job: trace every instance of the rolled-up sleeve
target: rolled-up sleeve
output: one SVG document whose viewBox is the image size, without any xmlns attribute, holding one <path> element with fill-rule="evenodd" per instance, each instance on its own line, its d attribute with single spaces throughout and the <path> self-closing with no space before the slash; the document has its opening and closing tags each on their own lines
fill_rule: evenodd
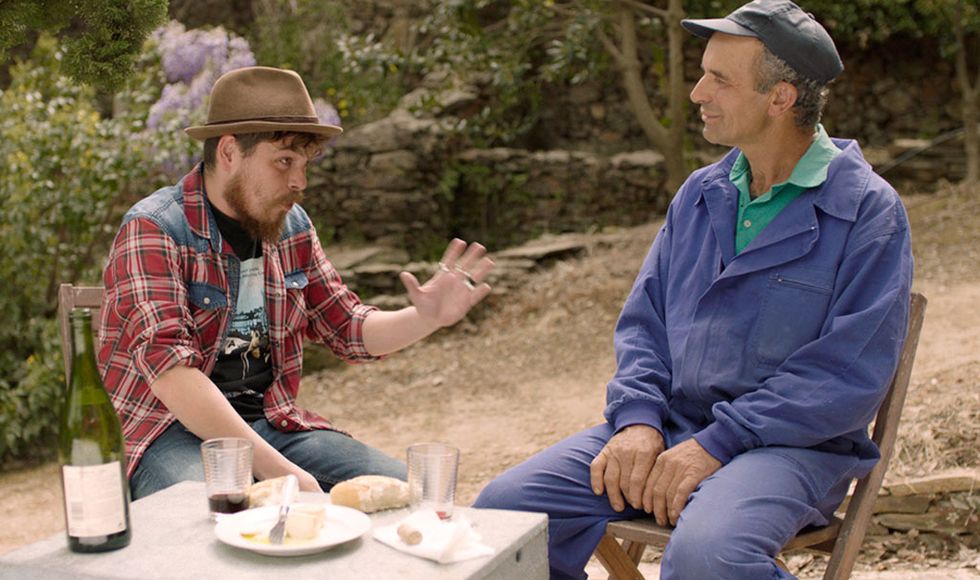
<svg viewBox="0 0 980 580">
<path fill-rule="evenodd" d="M 116 237 L 104 275 L 106 294 L 104 299 L 105 311 L 102 324 L 102 340 L 109 355 L 103 357 L 104 376 L 138 373 L 145 384 L 149 385 L 170 368 L 179 365 L 199 368 L 203 363 L 201 347 L 194 329 L 195 323 L 187 306 L 187 291 L 181 275 L 179 250 L 173 240 L 153 221 L 145 218 L 136 218 L 124 224 Z"/>
</svg>

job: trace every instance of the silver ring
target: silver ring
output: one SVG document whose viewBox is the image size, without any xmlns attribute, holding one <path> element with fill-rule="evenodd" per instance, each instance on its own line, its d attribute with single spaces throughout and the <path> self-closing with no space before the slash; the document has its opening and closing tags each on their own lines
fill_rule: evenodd
<svg viewBox="0 0 980 580">
<path fill-rule="evenodd" d="M 467 280 L 471 280 L 472 278 L 471 273 L 458 265 L 455 266 L 455 271 L 459 273 L 464 276 Z"/>
<path fill-rule="evenodd" d="M 438 264 L 438 269 L 443 272 L 447 273 L 451 273 L 452 271 L 445 263 L 440 261 Z"/>
<path fill-rule="evenodd" d="M 471 291 L 475 289 L 475 287 L 473 282 L 468 276 L 464 281 L 465 286 Z"/>
</svg>

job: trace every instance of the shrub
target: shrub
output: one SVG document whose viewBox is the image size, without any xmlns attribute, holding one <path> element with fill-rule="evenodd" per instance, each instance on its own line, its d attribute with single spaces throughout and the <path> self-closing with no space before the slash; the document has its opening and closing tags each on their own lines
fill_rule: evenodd
<svg viewBox="0 0 980 580">
<path fill-rule="evenodd" d="M 114 228 L 119 204 L 146 175 L 142 163 L 130 161 L 139 157 L 139 147 L 126 138 L 138 121 L 127 114 L 105 121 L 95 108 L 93 90 L 61 76 L 62 53 L 53 39 L 41 38 L 30 62 L 17 64 L 11 69 L 12 83 L 0 96 L 0 166 L 0 248 L 4 249 L 0 263 L 0 276 L 6 287 L 0 297 L 0 367 L 0 457 L 38 455 L 50 450 L 36 445 L 48 442 L 55 429 L 64 382 L 55 315 L 58 284 L 63 281 L 92 282 L 98 278 L 97 255 Z"/>
</svg>

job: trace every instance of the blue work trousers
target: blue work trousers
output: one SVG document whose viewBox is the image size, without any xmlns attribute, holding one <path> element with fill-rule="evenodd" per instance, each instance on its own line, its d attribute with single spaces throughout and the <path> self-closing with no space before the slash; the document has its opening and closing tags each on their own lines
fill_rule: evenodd
<svg viewBox="0 0 980 580">
<path fill-rule="evenodd" d="M 281 432 L 263 419 L 251 423 L 251 427 L 263 438 L 287 458 L 317 479 L 324 491 L 328 491 L 336 483 L 359 475 L 374 474 L 406 479 L 405 464 L 344 434 L 327 430 Z M 186 480 L 204 481 L 204 474 L 200 445 L 202 440 L 176 421 L 151 444 L 144 454 L 130 481 L 133 500 Z"/>
<path fill-rule="evenodd" d="M 784 544 L 805 526 L 823 526 L 845 495 L 851 477 L 862 475 L 856 472 L 858 461 L 854 457 L 798 448 L 768 447 L 742 453 L 709 477 L 692 493 L 662 558 L 661 578 L 699 580 L 793 578 L 775 565 L 775 557 Z M 608 521 L 646 516 L 644 512 L 630 508 L 618 513 L 611 508 L 606 495 L 597 496 L 591 491 L 589 464 L 614 433 L 610 425 L 602 424 L 567 438 L 502 474 L 483 490 L 473 507 L 543 512 L 549 515 L 549 557 L 552 579 L 586 578 L 584 567 L 601 539 Z"/>
</svg>

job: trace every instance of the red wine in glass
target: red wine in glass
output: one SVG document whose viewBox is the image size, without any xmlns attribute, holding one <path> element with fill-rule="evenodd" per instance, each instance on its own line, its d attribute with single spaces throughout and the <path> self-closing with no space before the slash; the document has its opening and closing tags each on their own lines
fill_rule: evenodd
<svg viewBox="0 0 980 580">
<path fill-rule="evenodd" d="M 230 514 L 245 510 L 248 506 L 248 499 L 247 494 L 239 493 L 219 493 L 208 497 L 209 505 L 210 510 L 214 513 Z"/>
</svg>

